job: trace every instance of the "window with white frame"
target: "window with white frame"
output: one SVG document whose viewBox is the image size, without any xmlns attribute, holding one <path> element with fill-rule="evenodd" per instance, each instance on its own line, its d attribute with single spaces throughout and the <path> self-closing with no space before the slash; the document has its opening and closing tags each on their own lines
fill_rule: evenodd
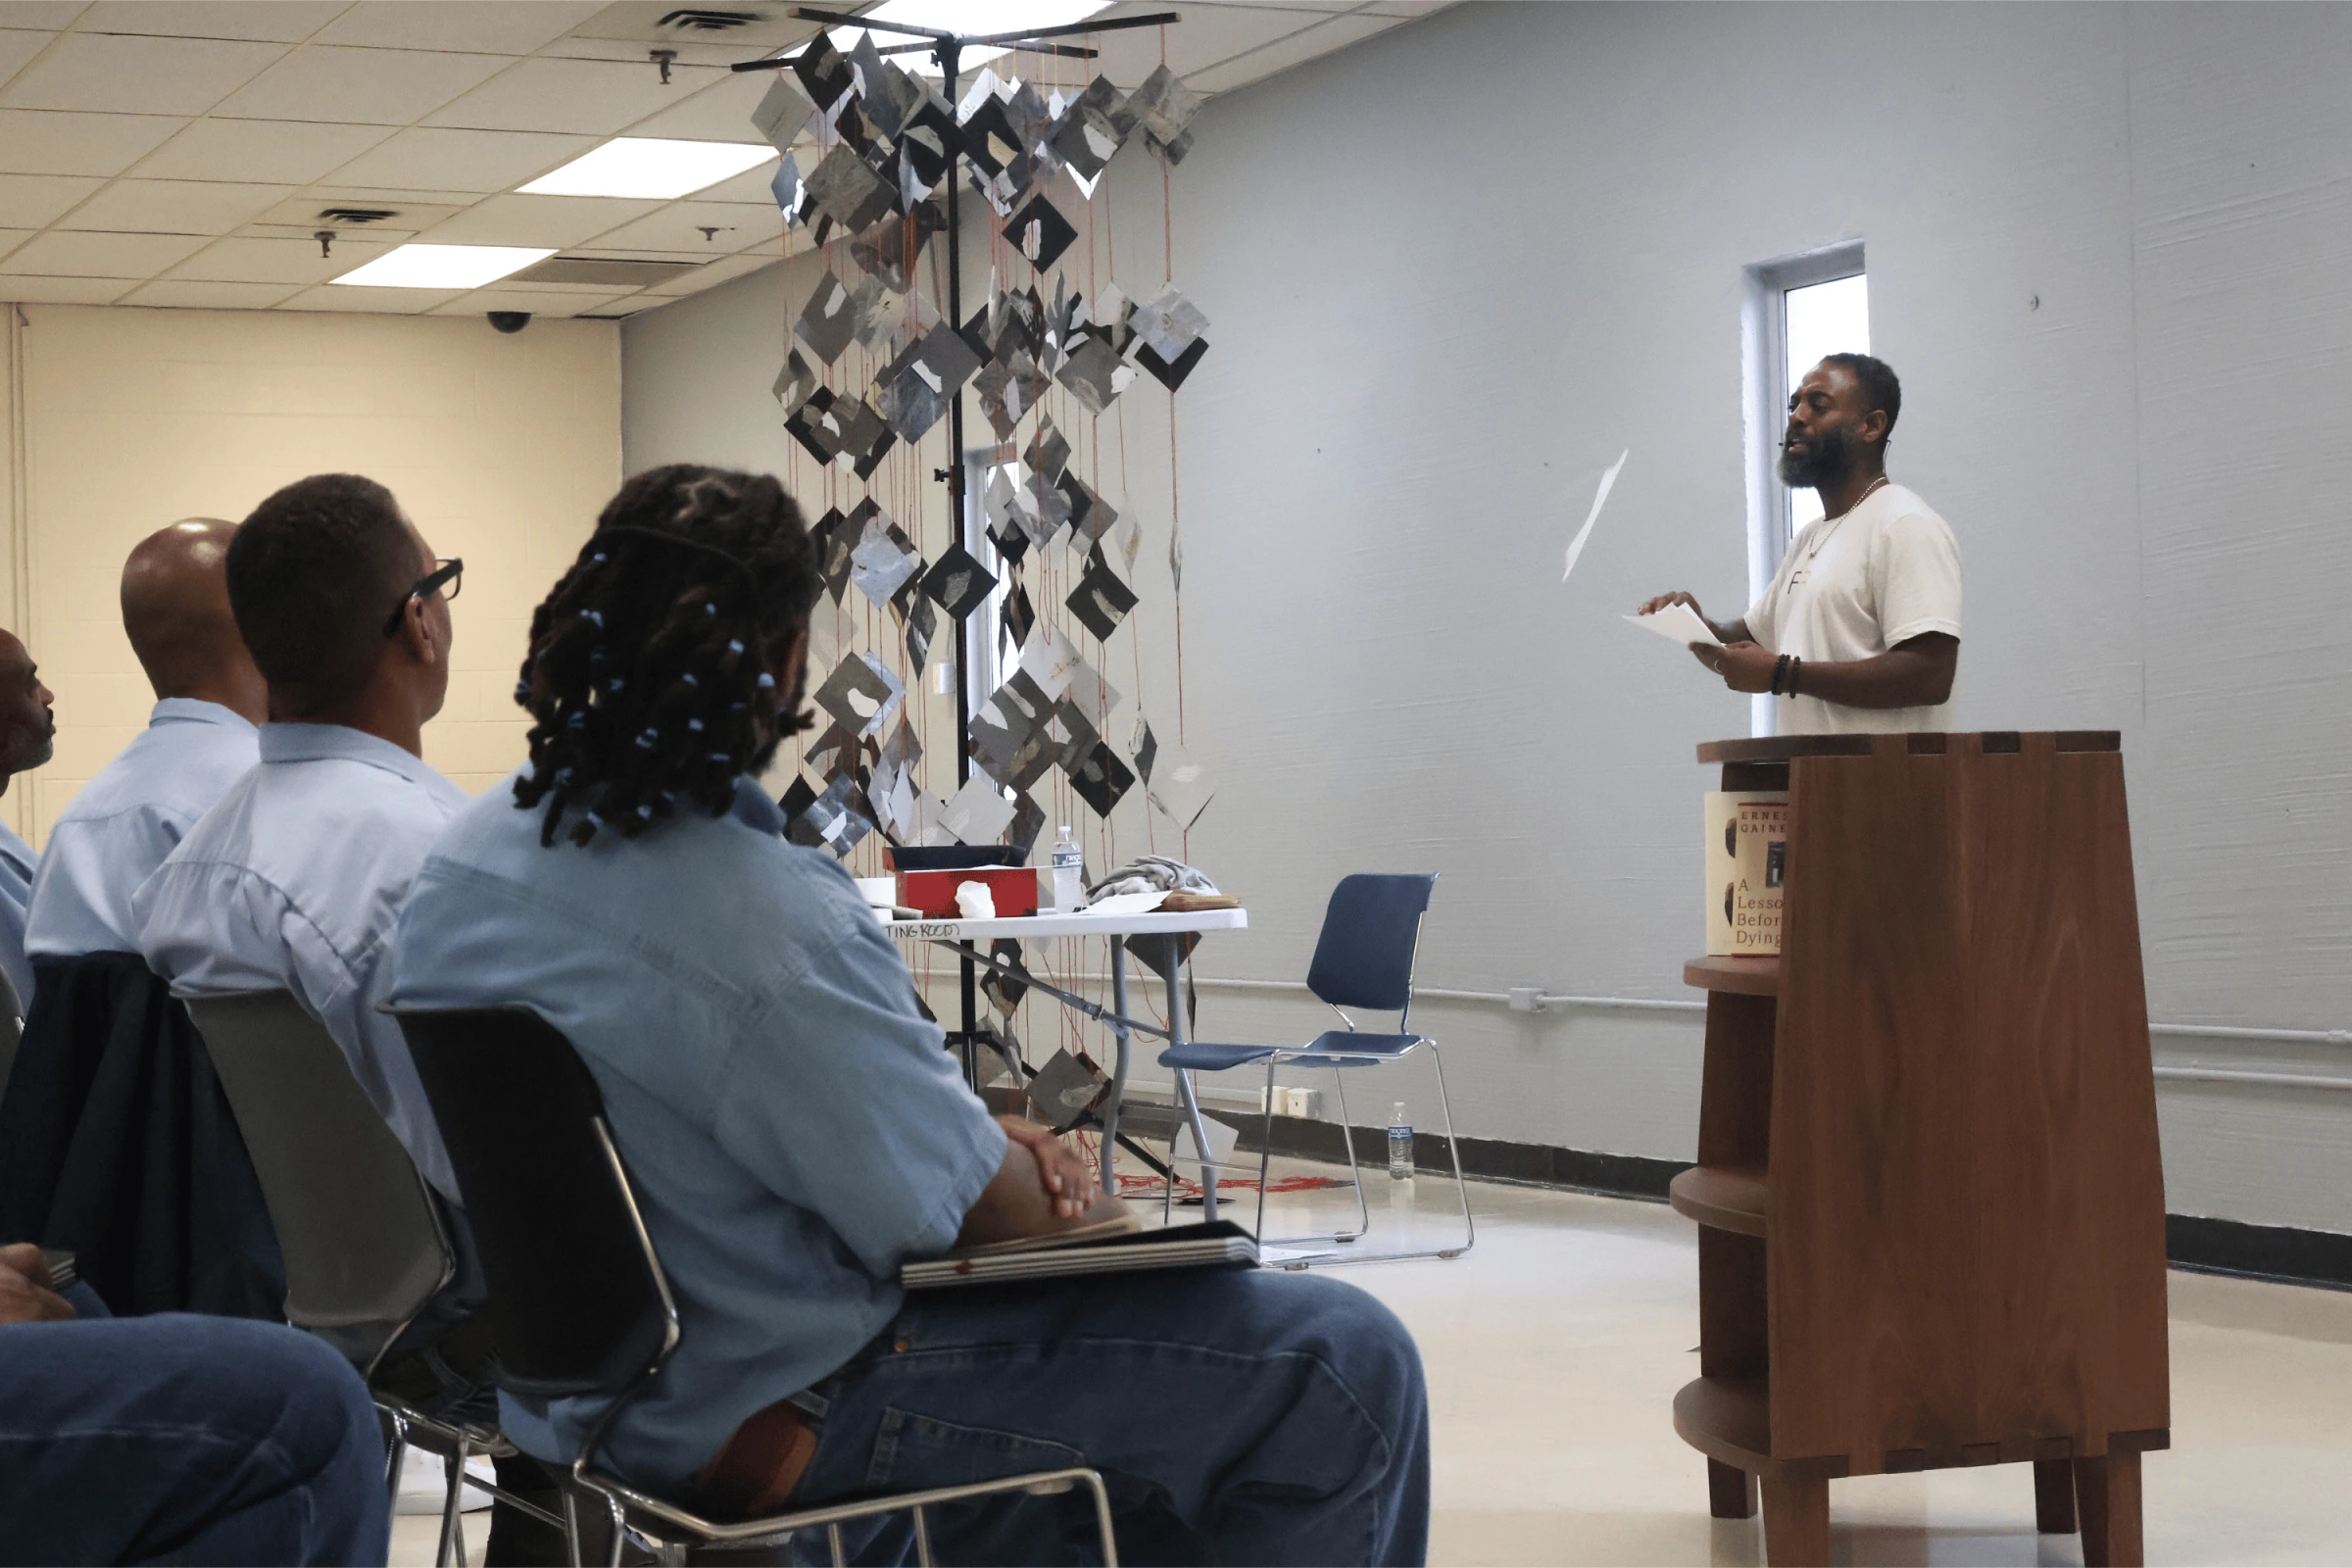
<svg viewBox="0 0 2352 1568">
<path fill-rule="evenodd" d="M 1869 317 L 1866 274 L 1858 270 L 1850 275 L 1781 291 L 1783 314 L 1783 409 L 1805 374 L 1824 358 L 1834 353 L 1870 353 Z M 1785 491 L 1788 510 L 1783 538 L 1789 538 L 1824 514 L 1817 491 L 1805 489 Z"/>
</svg>

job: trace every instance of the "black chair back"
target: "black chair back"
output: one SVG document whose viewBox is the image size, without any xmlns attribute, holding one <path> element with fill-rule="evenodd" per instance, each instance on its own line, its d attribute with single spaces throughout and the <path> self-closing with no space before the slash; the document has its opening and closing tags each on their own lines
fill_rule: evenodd
<svg viewBox="0 0 2352 1568">
<path fill-rule="evenodd" d="M 395 1009 L 444 1138 L 470 1220 L 494 1305 L 497 1381 L 508 1392 L 527 1396 L 624 1396 L 660 1369 L 677 1342 L 677 1314 L 604 1112 L 596 1082 L 563 1034 L 527 1008 Z"/>
</svg>

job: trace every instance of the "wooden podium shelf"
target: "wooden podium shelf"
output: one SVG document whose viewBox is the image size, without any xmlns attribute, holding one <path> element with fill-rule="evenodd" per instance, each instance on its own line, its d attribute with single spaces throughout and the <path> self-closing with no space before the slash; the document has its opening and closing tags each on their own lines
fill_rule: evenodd
<svg viewBox="0 0 2352 1568">
<path fill-rule="evenodd" d="M 1673 1206 L 1699 1223 L 1700 1377 L 1674 1396 L 1676 1430 L 1708 1456 L 1712 1512 L 1745 1518 L 1761 1489 L 1768 1559 L 1776 1566 L 1828 1560 L 1830 1478 L 1901 1469 L 2032 1460 L 2036 1513 L 2048 1529 L 2081 1525 L 2086 1564 L 2139 1562 L 2139 1452 L 2169 1442 L 2164 1204 L 2122 757 L 2112 733 L 2000 733 L 1740 739 L 1700 748 L 1729 789 L 1787 788 L 1789 801 L 1781 956 L 1688 963 L 1685 982 L 1708 993 L 1697 1163 L 1671 1183 Z"/>
<path fill-rule="evenodd" d="M 1778 956 L 1747 957 L 1710 956 L 1689 960 L 1684 971 L 1685 984 L 1696 989 L 1767 997 L 1778 996 L 1780 983 L 1780 960 Z"/>
<path fill-rule="evenodd" d="M 1677 1175 L 1670 1184 L 1670 1202 L 1677 1211 L 1702 1225 L 1761 1238 L 1766 1235 L 1766 1171 L 1759 1167 L 1719 1167 L 1695 1166 Z"/>
</svg>

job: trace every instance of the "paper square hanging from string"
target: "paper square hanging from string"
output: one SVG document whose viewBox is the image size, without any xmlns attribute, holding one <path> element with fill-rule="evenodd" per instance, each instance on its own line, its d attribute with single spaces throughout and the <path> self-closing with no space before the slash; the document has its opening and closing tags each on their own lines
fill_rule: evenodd
<svg viewBox="0 0 2352 1568">
<path fill-rule="evenodd" d="M 1004 101 L 990 95 L 962 122 L 961 128 L 967 157 L 979 169 L 992 175 L 1002 173 L 1026 152 L 1022 139 L 1012 126 Z"/>
<path fill-rule="evenodd" d="M 1034 637 L 1024 641 L 1018 668 L 1028 676 L 1046 699 L 1056 702 L 1067 691 L 1074 673 L 1083 661 L 1077 649 L 1061 632 L 1049 622 L 1039 623 Z"/>
<path fill-rule="evenodd" d="M 838 429 L 826 416 L 836 399 L 829 389 L 818 385 L 805 402 L 785 419 L 785 429 L 821 464 L 831 464 L 839 455 Z"/>
<path fill-rule="evenodd" d="M 1098 76 L 1087 92 L 1065 110 L 1052 142 L 1052 151 L 1076 177 L 1089 182 L 1096 179 L 1120 147 L 1135 122 L 1123 97 L 1102 77 Z"/>
<path fill-rule="evenodd" d="M 1095 730 L 1106 734 L 1113 714 L 1123 700 L 1122 695 L 1107 683 L 1094 666 L 1081 659 L 1074 669 L 1068 686 L 1060 699 L 1061 705 L 1071 706 Z"/>
<path fill-rule="evenodd" d="M 1080 767 L 1086 756 L 1102 738 L 1098 729 L 1066 695 L 1050 715 L 1047 736 L 1055 763 L 1067 771 Z"/>
<path fill-rule="evenodd" d="M 1076 230 L 1042 194 L 1034 197 L 1005 221 L 1004 234 L 1008 244 L 1040 273 L 1046 272 L 1076 239 Z"/>
<path fill-rule="evenodd" d="M 1147 801 L 1181 833 L 1193 828 L 1215 796 L 1204 767 L 1180 748 L 1171 746 L 1160 749 L 1146 788 Z"/>
<path fill-rule="evenodd" d="M 818 707 L 835 718 L 844 729 L 860 738 L 879 734 L 898 713 L 906 688 L 875 654 L 863 653 L 845 658 L 812 697 Z"/>
<path fill-rule="evenodd" d="M 969 845 L 995 844 L 1013 820 L 1015 808 L 984 774 L 975 773 L 948 803 L 940 818 L 940 827 L 957 841 Z"/>
<path fill-rule="evenodd" d="M 849 63 L 827 37 L 820 33 L 808 44 L 794 60 L 791 68 L 814 104 L 821 110 L 830 110 L 855 83 Z"/>
<path fill-rule="evenodd" d="M 1118 521 L 1119 514 L 1107 502 L 1084 483 L 1073 470 L 1065 470 L 1059 487 L 1071 502 L 1072 549 L 1092 550 Z"/>
<path fill-rule="evenodd" d="M 801 355 L 797 349 L 787 350 L 786 362 L 771 386 L 771 392 L 781 407 L 784 416 L 788 418 L 807 403 L 821 382 L 818 373 Z"/>
<path fill-rule="evenodd" d="M 792 825 L 817 798 L 817 792 L 803 775 L 796 773 L 778 800 L 778 806 L 786 820 L 788 836 Z"/>
<path fill-rule="evenodd" d="M 973 383 L 984 413 L 1000 441 L 1011 441 L 1019 424 L 1053 383 L 1026 352 L 1017 348 L 1009 357 L 993 360 L 976 373 Z"/>
<path fill-rule="evenodd" d="M 1008 568 L 1016 569 L 1029 552 L 1028 536 L 1014 520 L 1007 516 L 1004 521 L 992 524 L 986 531 L 986 536 Z"/>
<path fill-rule="evenodd" d="M 1135 782 L 1134 775 L 1106 745 L 1098 741 L 1074 768 L 1065 769 L 1075 792 L 1100 814 L 1106 817 Z"/>
<path fill-rule="evenodd" d="M 807 176 L 807 207 L 809 212 L 824 216 L 853 232 L 868 227 L 890 213 L 896 199 L 895 176 L 886 180 L 846 142 L 835 146 Z"/>
<path fill-rule="evenodd" d="M 1107 640 L 1138 601 L 1098 553 L 1090 557 L 1084 575 L 1064 603 L 1072 613 L 1098 640 Z"/>
<path fill-rule="evenodd" d="M 919 99 L 919 88 L 892 64 L 884 61 L 870 31 L 865 31 L 857 40 L 847 55 L 858 90 L 859 108 L 877 134 L 894 139 L 906 115 Z"/>
<path fill-rule="evenodd" d="M 1016 648 L 1025 643 L 1035 622 L 1035 612 L 1025 590 L 1016 580 L 1003 608 L 1003 628 Z"/>
<path fill-rule="evenodd" d="M 777 72 L 752 114 L 752 122 L 763 138 L 781 154 L 789 156 L 792 146 L 817 115 L 817 106 L 790 72 Z"/>
<path fill-rule="evenodd" d="M 918 676 L 925 666 L 928 653 L 936 637 L 938 622 L 934 608 L 929 600 L 917 597 L 901 615 L 904 641 L 911 672 Z"/>
<path fill-rule="evenodd" d="M 945 214 L 936 202 L 921 202 L 906 216 L 886 219 L 854 237 L 850 252 L 852 261 L 897 293 L 907 293 L 914 285 L 916 265 L 929 238 L 945 229 Z"/>
<path fill-rule="evenodd" d="M 1205 337 L 1194 339 L 1179 358 L 1172 363 L 1164 360 L 1148 345 L 1139 345 L 1135 355 L 1135 363 L 1150 373 L 1172 393 L 1179 388 L 1204 355 L 1209 345 Z"/>
<path fill-rule="evenodd" d="M 858 737 L 835 721 L 804 748 L 803 766 L 828 782 L 857 769 L 859 752 Z"/>
<path fill-rule="evenodd" d="M 858 540 L 853 551 L 852 581 L 879 609 L 885 606 L 921 565 L 921 557 L 902 529 L 868 498 L 852 514 L 852 520 L 859 523 Z"/>
<path fill-rule="evenodd" d="M 807 185 L 798 157 L 788 152 L 779 161 L 777 170 L 769 184 L 770 194 L 788 229 L 801 226 L 807 220 Z"/>
<path fill-rule="evenodd" d="M 1127 97 L 1127 106 L 1135 115 L 1137 126 L 1163 146 L 1181 138 L 1202 100 L 1183 83 L 1163 62 Z"/>
<path fill-rule="evenodd" d="M 924 596 L 957 620 L 961 620 L 985 604 L 1000 580 L 959 543 L 954 545 L 932 566 L 923 579 L 922 590 Z"/>
<path fill-rule="evenodd" d="M 1022 462 L 1032 474 L 1050 485 L 1061 477 L 1071 452 L 1070 445 L 1048 416 L 1041 416 L 1038 426 L 1022 456 Z"/>
<path fill-rule="evenodd" d="M 1208 323 L 1200 309 L 1170 283 L 1136 308 L 1129 321 L 1141 341 L 1167 362 L 1174 363 L 1205 330 Z"/>
<path fill-rule="evenodd" d="M 898 149 L 904 168 L 912 174 L 908 185 L 926 192 L 935 189 L 948 172 L 952 159 L 968 147 L 946 105 L 934 95 L 912 113 L 898 139 Z"/>
<path fill-rule="evenodd" d="M 819 845 L 844 858 L 876 826 L 862 805 L 863 789 L 853 775 L 845 774 L 835 780 L 800 818 L 800 824 L 813 832 Z"/>
<path fill-rule="evenodd" d="M 829 270 L 821 277 L 794 326 L 795 335 L 808 344 L 821 363 L 830 366 L 850 344 L 858 320 L 852 290 Z"/>
<path fill-rule="evenodd" d="M 1091 414 L 1100 415 L 1132 383 L 1136 373 L 1102 338 L 1081 334 L 1055 377 Z"/>
<path fill-rule="evenodd" d="M 862 522 L 853 520 L 835 508 L 829 510 L 810 532 L 819 572 L 834 604 L 839 605 L 850 584 L 853 564 L 853 553 L 861 535 Z"/>
</svg>

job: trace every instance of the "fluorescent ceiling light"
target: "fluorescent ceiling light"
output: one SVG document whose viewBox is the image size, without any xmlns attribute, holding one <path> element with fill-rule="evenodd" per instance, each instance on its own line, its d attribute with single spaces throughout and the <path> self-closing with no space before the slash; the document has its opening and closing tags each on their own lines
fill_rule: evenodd
<svg viewBox="0 0 2352 1568">
<path fill-rule="evenodd" d="M 762 144 L 623 137 L 606 143 L 518 189 L 526 194 L 651 199 L 672 199 L 704 189 L 779 156 L 772 147 Z"/>
<path fill-rule="evenodd" d="M 335 284 L 436 289 L 471 289 L 499 279 L 555 254 L 553 249 L 412 243 L 400 246 L 350 272 L 329 280 Z"/>
<path fill-rule="evenodd" d="M 1072 24 L 1106 9 L 1105 0 L 890 0 L 861 15 L 874 21 L 954 31 L 963 36 L 983 36 Z M 903 69 L 933 76 L 940 74 L 937 63 L 929 53 L 889 56 Z M 999 46 L 970 49 L 959 57 L 959 67 L 965 73 L 1007 52 Z M 836 48 L 848 53 L 864 28 L 852 26 L 834 29 L 831 35 Z M 921 41 L 906 35 L 875 30 L 873 36 L 879 49 Z"/>
</svg>

